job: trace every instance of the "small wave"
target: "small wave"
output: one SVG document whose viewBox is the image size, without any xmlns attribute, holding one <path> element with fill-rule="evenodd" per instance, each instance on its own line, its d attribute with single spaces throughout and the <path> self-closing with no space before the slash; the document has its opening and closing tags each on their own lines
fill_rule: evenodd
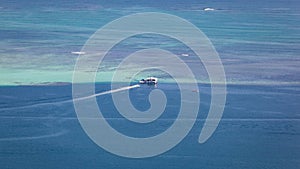
<svg viewBox="0 0 300 169">
<path fill-rule="evenodd" d="M 66 103 L 70 103 L 72 102 L 72 98 L 71 100 L 60 101 L 56 102 L 51 102 L 37 103 L 23 106 L 15 107 L 11 107 L 1 108 L 0 110 L 3 111 L 7 111 L 19 109 L 23 109 L 37 107 L 42 106 L 57 105 Z"/>
<path fill-rule="evenodd" d="M 19 137 L 2 138 L 0 138 L 0 141 L 15 141 L 28 140 L 41 139 L 53 137 L 57 137 L 65 134 L 69 131 L 66 130 L 62 130 L 62 131 L 50 134 L 35 136 Z"/>
<path fill-rule="evenodd" d="M 10 83 L 4 84 L 0 84 L 0 86 L 59 86 L 70 85 L 73 83 L 69 82 L 62 82 L 64 81 L 58 82 L 54 82 L 56 81 L 50 82 L 21 82 L 15 81 Z"/>
<path fill-rule="evenodd" d="M 247 86 L 300 86 L 300 81 L 284 81 L 266 80 L 262 80 L 246 81 L 248 80 L 234 81 L 229 79 L 229 80 L 226 81 L 226 85 L 230 85 Z M 224 85 L 224 82 L 219 82 L 217 81 L 213 82 L 205 80 L 198 80 L 199 85 L 200 84 L 207 85 Z M 162 81 L 163 80 L 159 81 L 162 82 Z"/>
<path fill-rule="evenodd" d="M 226 84 L 229 85 L 240 85 L 257 86 L 299 86 L 300 84 L 300 82 L 294 81 L 296 82 L 287 82 L 281 81 L 283 82 L 275 81 L 235 81 L 237 82 L 233 81 L 227 81 Z"/>
<path fill-rule="evenodd" d="M 33 83 L 29 86 L 58 86 L 71 85 L 71 83 L 69 82 L 43 82 L 41 83 Z"/>
<path fill-rule="evenodd" d="M 264 10 L 271 11 L 289 11 L 292 9 L 288 8 L 282 8 L 284 7 L 280 8 L 263 8 Z"/>
<path fill-rule="evenodd" d="M 197 155 L 162 155 L 159 157 L 166 158 L 173 158 L 171 159 L 176 158 L 180 159 L 185 158 L 183 159 L 192 158 L 199 158 L 199 156 Z"/>
</svg>

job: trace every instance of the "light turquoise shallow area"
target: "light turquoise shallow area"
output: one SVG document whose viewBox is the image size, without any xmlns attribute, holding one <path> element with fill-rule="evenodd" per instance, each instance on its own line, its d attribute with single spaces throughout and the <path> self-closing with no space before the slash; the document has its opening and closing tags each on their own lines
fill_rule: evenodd
<svg viewBox="0 0 300 169">
<path fill-rule="evenodd" d="M 213 43 L 223 62 L 228 83 L 233 84 L 299 84 L 300 80 L 299 58 L 300 50 L 300 31 L 299 12 L 295 7 L 297 3 L 293 1 L 286 3 L 280 1 L 273 3 L 267 1 L 240 6 L 237 2 L 205 2 L 201 3 L 192 1 L 185 4 L 176 1 L 166 3 L 170 5 L 149 4 L 142 1 L 140 5 L 92 2 L 91 4 L 84 4 L 77 2 L 71 5 L 53 2 L 49 4 L 43 2 L 33 3 L 27 6 L 22 3 L 7 2 L 0 5 L 0 85 L 33 84 L 53 82 L 72 82 L 72 76 L 77 56 L 70 52 L 79 51 L 94 32 L 109 22 L 126 15 L 141 12 L 162 12 L 176 15 L 188 20 L 204 32 Z M 120 53 L 127 53 L 126 49 L 141 49 L 149 47 L 148 38 L 140 37 L 123 43 L 123 50 L 109 58 L 113 63 L 109 62 L 104 65 L 105 69 L 99 68 L 100 73 L 95 81 L 99 82 L 109 81 L 117 63 L 124 58 Z M 166 39 L 159 39 L 155 47 L 164 47 L 179 56 L 185 54 L 187 50 Z M 210 81 L 203 71 L 198 73 L 197 81 L 206 83 Z M 206 6 L 214 7 L 216 11 L 202 11 Z M 153 73 L 163 81 L 171 82 L 160 74 Z M 190 53 L 188 62 L 196 62 Z"/>
</svg>

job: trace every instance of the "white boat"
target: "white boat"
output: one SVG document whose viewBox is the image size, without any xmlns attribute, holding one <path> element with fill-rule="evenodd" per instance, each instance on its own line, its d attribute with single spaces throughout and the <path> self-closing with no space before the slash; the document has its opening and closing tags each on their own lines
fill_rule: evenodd
<svg viewBox="0 0 300 169">
<path fill-rule="evenodd" d="M 158 82 L 158 78 L 153 77 L 149 77 L 145 79 L 142 79 L 138 82 L 141 84 L 157 84 Z"/>
</svg>

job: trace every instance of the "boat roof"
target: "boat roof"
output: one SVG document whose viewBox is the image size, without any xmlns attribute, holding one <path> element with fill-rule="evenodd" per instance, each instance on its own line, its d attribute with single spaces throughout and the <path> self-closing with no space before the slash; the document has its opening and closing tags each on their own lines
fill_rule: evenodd
<svg viewBox="0 0 300 169">
<path fill-rule="evenodd" d="M 148 79 L 158 79 L 155 77 L 147 77 L 149 78 L 145 78 Z"/>
</svg>

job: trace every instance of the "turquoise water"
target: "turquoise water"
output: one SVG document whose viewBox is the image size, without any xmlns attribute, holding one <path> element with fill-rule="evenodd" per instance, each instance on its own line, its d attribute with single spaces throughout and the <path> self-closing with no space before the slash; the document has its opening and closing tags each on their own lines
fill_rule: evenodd
<svg viewBox="0 0 300 169">
<path fill-rule="evenodd" d="M 49 1 L 0 1 L 0 153 L 0 168 L 10 169 L 15 168 L 146 168 L 256 168 L 300 168 L 299 142 L 300 138 L 300 106 L 298 102 L 300 98 L 300 57 L 300 23 L 299 2 L 295 0 L 234 1 L 166 1 L 162 2 L 150 1 L 89 1 Z M 179 16 L 191 22 L 203 31 L 213 43 L 223 63 L 228 85 L 228 93 L 223 117 L 215 133 L 205 144 L 198 144 L 198 138 L 209 108 L 211 96 L 209 78 L 202 65 L 196 62 L 194 53 L 185 46 L 173 39 L 154 35 L 144 35 L 132 37 L 118 44 L 98 70 L 96 92 L 100 92 L 110 90 L 110 83 L 107 82 L 122 59 L 132 52 L 149 47 L 158 47 L 171 51 L 176 55 L 189 54 L 186 58 L 191 68 L 198 71 L 197 78 L 199 84 L 201 100 L 200 110 L 195 124 L 188 136 L 172 150 L 155 157 L 143 159 L 131 159 L 119 157 L 109 153 L 99 147 L 85 134 L 78 121 L 72 102 L 72 75 L 77 56 L 71 53 L 80 50 L 93 33 L 106 24 L 120 17 L 139 12 L 162 12 Z M 138 137 L 149 137 L 165 131 L 174 121 L 177 116 L 179 107 L 179 88 L 165 72 L 154 70 L 150 72 L 159 77 L 160 82 L 157 87 L 167 93 L 168 103 L 164 114 L 155 122 L 141 125 L 128 121 L 121 116 L 113 105 L 110 94 L 96 98 L 110 125 L 123 134 Z M 155 88 L 147 86 L 130 90 L 133 105 L 140 110 L 147 110 L 150 106 L 146 96 Z M 215 11 L 203 11 L 207 7 L 215 8 Z"/>
<path fill-rule="evenodd" d="M 245 1 L 222 2 L 216 1 L 199 2 L 189 1 L 185 3 L 174 1 L 162 3 L 152 3 L 144 1 L 138 3 L 130 2 L 126 3 L 112 2 L 95 2 L 85 3 L 80 1 L 72 2 L 67 1 L 51 2 L 15 2 L 1 2 L 0 17 L 1 26 L 0 33 L 1 54 L 0 67 L 1 75 L 0 84 L 4 85 L 23 84 L 33 84 L 47 82 L 72 82 L 72 73 L 77 56 L 71 53 L 80 50 L 91 35 L 98 29 L 113 20 L 126 15 L 141 12 L 162 12 L 176 15 L 188 20 L 199 28 L 210 38 L 221 58 L 224 65 L 228 83 L 282 84 L 289 83 L 299 84 L 299 71 L 298 67 L 299 59 L 299 20 L 298 1 L 278 1 L 274 2 L 268 1 L 251 2 Z M 120 52 L 127 53 L 126 49 L 148 47 L 147 39 L 141 37 L 131 41 L 123 42 L 127 47 Z M 160 44 L 170 45 L 167 49 L 178 54 L 185 53 L 187 49 L 179 48 L 167 39 L 155 39 Z M 202 11 L 206 7 L 214 7 L 216 11 Z M 109 70 L 99 68 L 99 72 L 111 74 Z M 201 77 L 198 82 L 207 82 L 207 77 Z M 107 81 L 107 78 L 98 78 L 97 81 Z M 119 57 L 120 53 L 113 56 Z M 107 67 L 113 67 L 108 63 Z"/>
</svg>

